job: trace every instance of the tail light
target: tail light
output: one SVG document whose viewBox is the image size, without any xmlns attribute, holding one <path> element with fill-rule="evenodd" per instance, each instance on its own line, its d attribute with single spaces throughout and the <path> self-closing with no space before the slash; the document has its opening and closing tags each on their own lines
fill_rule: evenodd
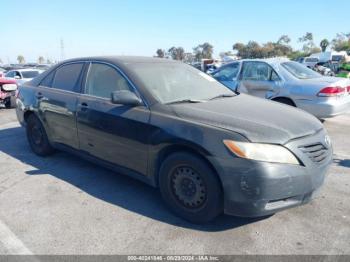
<svg viewBox="0 0 350 262">
<path fill-rule="evenodd" d="M 326 87 L 322 89 L 317 95 L 321 97 L 330 97 L 339 95 L 346 92 L 347 91 L 349 91 L 349 86 L 348 88 L 336 87 Z"/>
<path fill-rule="evenodd" d="M 350 86 L 347 87 L 347 92 L 350 93 Z"/>
</svg>

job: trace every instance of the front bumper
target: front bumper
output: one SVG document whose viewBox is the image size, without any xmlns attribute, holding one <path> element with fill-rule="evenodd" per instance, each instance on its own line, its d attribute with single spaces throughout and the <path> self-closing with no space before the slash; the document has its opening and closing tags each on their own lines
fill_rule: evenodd
<svg viewBox="0 0 350 262">
<path fill-rule="evenodd" d="M 300 150 L 300 145 L 308 145 L 320 140 L 319 137 L 325 137 L 324 131 L 311 138 L 306 138 L 291 142 L 285 146 L 291 150 L 299 159 L 304 164 L 299 166 L 295 165 L 261 162 L 238 158 L 212 159 L 219 167 L 220 177 L 223 185 L 224 195 L 224 211 L 226 214 L 246 217 L 257 217 L 272 214 L 285 209 L 308 203 L 315 195 L 324 182 L 326 174 L 332 161 L 332 149 L 328 148 L 327 157 L 320 163 L 315 163 L 310 157 Z"/>
<path fill-rule="evenodd" d="M 319 98 L 318 101 L 310 100 L 303 100 L 295 101 L 298 108 L 302 109 L 310 113 L 319 118 L 330 118 L 347 112 L 350 111 L 350 95 L 349 95 L 344 96 L 327 98 Z"/>
</svg>

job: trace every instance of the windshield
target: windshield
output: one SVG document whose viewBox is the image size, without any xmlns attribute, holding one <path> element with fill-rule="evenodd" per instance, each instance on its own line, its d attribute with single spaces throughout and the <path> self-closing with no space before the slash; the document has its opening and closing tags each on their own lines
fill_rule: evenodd
<svg viewBox="0 0 350 262">
<path fill-rule="evenodd" d="M 208 75 L 184 63 L 136 63 L 132 65 L 131 69 L 139 78 L 150 92 L 162 103 L 168 103 L 185 100 L 195 100 L 200 101 L 205 100 L 209 100 L 215 97 L 223 95 L 234 95 L 233 91 L 224 86 Z"/>
<path fill-rule="evenodd" d="M 318 78 L 322 76 L 322 75 L 314 71 L 299 63 L 290 61 L 291 62 L 285 62 L 281 64 L 287 71 L 297 78 L 302 79 L 307 79 Z"/>
<path fill-rule="evenodd" d="M 39 75 L 41 73 L 38 71 L 23 71 L 21 72 L 24 79 L 25 78 L 33 78 Z"/>
<path fill-rule="evenodd" d="M 338 62 L 342 60 L 343 58 L 343 56 L 339 55 L 333 55 L 332 57 L 332 61 L 334 61 Z"/>
<path fill-rule="evenodd" d="M 306 57 L 305 62 L 318 62 L 318 59 L 316 58 L 307 58 Z"/>
</svg>

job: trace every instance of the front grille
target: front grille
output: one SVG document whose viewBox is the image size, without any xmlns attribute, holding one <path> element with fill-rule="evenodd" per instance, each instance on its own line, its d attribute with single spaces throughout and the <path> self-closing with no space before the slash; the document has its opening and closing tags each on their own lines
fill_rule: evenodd
<svg viewBox="0 0 350 262">
<path fill-rule="evenodd" d="M 328 150 L 324 145 L 320 143 L 315 143 L 317 144 L 312 144 L 299 147 L 301 151 L 308 155 L 308 156 L 313 162 L 317 163 L 321 163 L 326 160 L 326 159 L 328 155 Z"/>
</svg>

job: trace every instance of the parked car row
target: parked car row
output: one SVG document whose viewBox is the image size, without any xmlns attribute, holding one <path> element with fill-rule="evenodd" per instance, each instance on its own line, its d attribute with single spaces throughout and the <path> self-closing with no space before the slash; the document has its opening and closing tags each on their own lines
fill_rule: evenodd
<svg viewBox="0 0 350 262">
<path fill-rule="evenodd" d="M 20 123 L 25 127 L 29 144 L 34 153 L 40 156 L 50 155 L 57 149 L 68 151 L 118 172 L 138 179 L 159 189 L 165 202 L 174 213 L 194 223 L 208 222 L 222 213 L 239 216 L 254 217 L 269 215 L 285 209 L 309 203 L 324 182 L 325 175 L 332 161 L 332 149 L 331 142 L 321 122 L 311 115 L 295 108 L 255 97 L 279 98 L 321 116 L 331 116 L 344 110 L 338 101 L 345 107 L 349 100 L 342 87 L 347 84 L 337 79 L 324 79 L 318 74 L 295 62 L 275 60 L 245 60 L 227 64 L 213 74 L 223 85 L 205 73 L 183 63 L 166 59 L 131 57 L 92 57 L 64 61 L 19 87 L 17 103 L 17 116 Z"/>
<path fill-rule="evenodd" d="M 40 68 L 46 68 L 47 65 L 31 64 L 26 64 L 24 65 L 9 65 L 0 67 L 0 106 L 5 106 L 6 108 L 10 108 L 15 106 L 15 100 L 17 90 L 17 86 L 18 86 L 26 82 L 31 80 L 36 77 L 40 74 L 46 70 Z"/>
</svg>

